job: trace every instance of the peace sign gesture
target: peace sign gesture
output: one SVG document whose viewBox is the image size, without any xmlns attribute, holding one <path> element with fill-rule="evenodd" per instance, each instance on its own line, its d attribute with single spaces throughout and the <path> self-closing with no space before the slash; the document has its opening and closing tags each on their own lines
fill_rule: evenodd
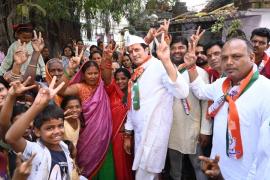
<svg viewBox="0 0 270 180">
<path fill-rule="evenodd" d="M 55 88 L 54 87 L 56 83 L 56 76 L 54 76 L 51 83 L 50 82 L 49 88 L 40 88 L 40 89 L 37 96 L 36 97 L 34 102 L 33 105 L 42 106 L 43 106 L 47 105 L 50 100 L 54 98 L 54 97 L 58 92 L 63 87 L 65 83 L 63 82 L 60 84 Z"/>
<path fill-rule="evenodd" d="M 44 46 L 45 46 L 44 41 L 42 37 L 41 33 L 40 31 L 38 37 L 37 34 L 35 30 L 33 31 L 34 35 L 34 38 L 32 40 L 32 45 L 33 49 L 37 52 L 41 52 L 43 50 Z"/>
<path fill-rule="evenodd" d="M 115 46 L 114 50 L 112 44 L 110 44 L 104 48 L 103 51 L 103 59 L 111 60 L 114 52 L 115 52 L 118 47 L 119 46 Z"/>
<path fill-rule="evenodd" d="M 17 81 L 11 82 L 10 85 L 11 86 L 9 90 L 9 94 L 13 96 L 19 96 L 21 95 L 28 90 L 32 89 L 32 88 L 36 87 L 36 85 L 26 86 L 29 84 L 31 77 L 29 76 L 22 84 L 19 80 Z"/>
<path fill-rule="evenodd" d="M 22 154 L 20 153 L 18 153 L 16 159 L 16 168 L 14 172 L 14 175 L 12 179 L 14 180 L 21 179 L 28 179 L 26 178 L 30 175 L 32 168 L 32 162 L 34 158 L 36 155 L 37 154 L 33 154 L 27 161 L 23 162 L 22 159 Z"/>
<path fill-rule="evenodd" d="M 161 40 L 160 44 L 156 38 L 155 37 L 155 41 L 157 48 L 157 52 L 156 50 L 157 55 L 162 62 L 164 63 L 170 61 L 170 49 L 168 45 L 165 40 L 165 36 L 164 33 L 162 33 Z"/>
<path fill-rule="evenodd" d="M 200 39 L 203 35 L 205 32 L 205 30 L 204 30 L 201 32 L 200 33 L 201 27 L 199 26 L 195 34 L 192 35 L 190 39 L 193 43 L 194 42 L 195 47 L 196 47 Z"/>
<path fill-rule="evenodd" d="M 20 65 L 24 64 L 27 60 L 29 56 L 29 55 L 26 48 L 26 44 L 25 42 L 23 43 L 22 44 L 20 40 L 18 40 L 17 43 L 18 43 L 17 47 L 13 56 L 14 62 L 15 64 Z"/>
<path fill-rule="evenodd" d="M 80 64 L 84 51 L 85 50 L 81 50 L 80 54 L 78 56 L 78 46 L 76 46 L 75 49 L 75 57 L 72 57 L 69 61 L 69 66 L 68 66 L 71 70 L 75 71 L 76 69 Z"/>
</svg>

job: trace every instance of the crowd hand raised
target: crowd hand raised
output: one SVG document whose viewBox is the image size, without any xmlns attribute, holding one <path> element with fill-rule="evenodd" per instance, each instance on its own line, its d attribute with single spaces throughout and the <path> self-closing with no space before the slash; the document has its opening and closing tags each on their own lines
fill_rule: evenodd
<svg viewBox="0 0 270 180">
<path fill-rule="evenodd" d="M 114 50 L 112 47 L 112 44 L 110 44 L 104 48 L 103 51 L 103 58 L 106 59 L 110 59 L 111 61 L 114 52 L 115 52 L 118 47 L 119 46 L 115 46 Z"/>
<path fill-rule="evenodd" d="M 199 156 L 199 158 L 201 161 L 201 168 L 204 173 L 211 178 L 218 178 L 216 177 L 220 176 L 220 169 L 218 163 L 220 158 L 217 154 L 214 159 L 211 159 L 207 157 L 203 156 Z"/>
<path fill-rule="evenodd" d="M 165 33 L 165 35 L 167 35 L 169 31 L 170 20 L 168 20 L 164 19 L 163 24 L 162 23 L 157 31 L 157 34 L 155 35 L 160 35 L 160 33 Z"/>
<path fill-rule="evenodd" d="M 43 49 L 45 45 L 44 40 L 43 40 L 41 32 L 39 32 L 38 37 L 36 32 L 34 29 L 33 34 L 34 32 L 34 38 L 32 40 L 32 46 L 34 50 L 34 51 L 39 52 L 41 52 Z"/>
<path fill-rule="evenodd" d="M 185 67 L 188 68 L 193 66 L 197 64 L 196 63 L 197 58 L 195 53 L 196 47 L 196 42 L 191 39 L 190 38 L 190 42 L 188 44 L 188 50 L 186 54 L 184 56 Z"/>
<path fill-rule="evenodd" d="M 57 93 L 61 90 L 65 83 L 64 82 L 60 83 L 55 89 L 54 87 L 56 83 L 56 76 L 54 76 L 48 88 L 46 87 L 40 88 L 40 89 L 37 95 L 33 104 L 37 106 L 39 105 L 43 106 L 41 105 L 47 105 L 50 100 L 54 98 Z"/>
<path fill-rule="evenodd" d="M 191 39 L 192 43 L 193 41 L 195 46 L 196 47 L 199 41 L 205 32 L 205 30 L 201 31 L 201 27 L 199 26 L 195 34 L 192 35 L 190 39 Z"/>
<path fill-rule="evenodd" d="M 17 81 L 11 82 L 10 85 L 11 86 L 9 90 L 9 94 L 13 96 L 19 96 L 21 95 L 28 90 L 32 89 L 33 88 L 37 86 L 35 85 L 27 86 L 29 83 L 31 79 L 30 75 L 22 84 L 19 80 Z"/>
<path fill-rule="evenodd" d="M 16 159 L 16 168 L 14 172 L 14 174 L 12 180 L 26 180 L 30 174 L 32 169 L 32 162 L 34 158 L 36 155 L 37 154 L 33 154 L 27 161 L 23 162 L 22 159 L 22 154 L 20 153 L 18 153 Z"/>
<path fill-rule="evenodd" d="M 166 42 L 164 38 L 165 34 L 164 36 L 164 33 L 162 33 L 161 40 L 160 44 L 156 38 L 155 37 L 155 42 L 157 47 L 157 51 L 156 52 L 159 59 L 164 63 L 168 62 L 169 60 L 170 62 L 170 50 L 169 46 Z"/>
<path fill-rule="evenodd" d="M 18 40 L 17 47 L 13 56 L 14 62 L 15 64 L 20 65 L 24 64 L 27 60 L 28 59 L 29 55 L 26 48 L 26 44 L 25 42 L 23 43 L 20 42 L 22 41 Z"/>
<path fill-rule="evenodd" d="M 81 51 L 79 55 L 78 54 L 78 46 L 76 46 L 75 51 L 75 57 L 72 57 L 69 61 L 69 68 L 74 71 L 78 68 L 81 62 L 81 60 L 83 56 L 84 50 Z"/>
</svg>

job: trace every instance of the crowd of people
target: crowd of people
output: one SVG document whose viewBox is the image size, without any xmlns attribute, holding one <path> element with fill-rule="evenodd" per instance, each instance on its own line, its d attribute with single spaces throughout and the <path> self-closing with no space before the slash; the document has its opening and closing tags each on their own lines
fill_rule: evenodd
<svg viewBox="0 0 270 180">
<path fill-rule="evenodd" d="M 269 179 L 270 159 L 270 109 L 268 105 L 270 98 L 267 94 L 270 90 L 270 58 L 265 51 L 269 48 L 270 30 L 266 28 L 254 28 L 249 40 L 242 35 L 231 37 L 224 42 L 218 39 L 210 39 L 203 45 L 200 40 L 205 31 L 198 28 L 188 40 L 182 36 L 169 34 L 169 21 L 164 20 L 159 28 L 151 28 L 145 37 L 129 35 L 124 47 L 119 48 L 113 39 L 107 45 L 100 41 L 88 48 L 84 45 L 82 40 L 66 44 L 61 55 L 52 58 L 49 49 L 45 44 L 41 32 L 36 32 L 31 24 L 19 24 L 14 30 L 17 40 L 11 44 L 1 63 L 0 72 L 0 179 L 8 179 L 21 180 L 25 179 L 76 180 L 80 179 L 101 180 L 165 180 L 169 179 L 181 180 L 187 165 L 186 160 L 190 162 L 197 180 L 213 179 L 246 180 Z"/>
</svg>

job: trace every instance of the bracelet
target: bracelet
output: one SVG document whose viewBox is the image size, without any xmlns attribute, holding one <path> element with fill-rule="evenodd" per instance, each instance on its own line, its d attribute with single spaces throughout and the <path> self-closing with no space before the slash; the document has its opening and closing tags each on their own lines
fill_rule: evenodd
<svg viewBox="0 0 270 180">
<path fill-rule="evenodd" d="M 35 65 L 29 64 L 28 66 L 30 67 L 37 68 L 37 65 Z"/>
</svg>

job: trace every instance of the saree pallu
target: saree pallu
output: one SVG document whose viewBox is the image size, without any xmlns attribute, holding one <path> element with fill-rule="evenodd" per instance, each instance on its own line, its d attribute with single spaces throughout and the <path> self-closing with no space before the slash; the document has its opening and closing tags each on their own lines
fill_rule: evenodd
<svg viewBox="0 0 270 180">
<path fill-rule="evenodd" d="M 112 135 L 113 155 L 114 159 L 115 171 L 116 179 L 119 180 L 134 180 L 134 175 L 132 171 L 132 168 L 133 156 L 126 153 L 123 147 L 124 141 L 124 134 L 122 128 L 122 127 L 125 122 L 126 116 L 128 111 L 127 107 L 122 101 L 124 94 L 120 89 L 115 83 L 116 82 L 112 82 L 112 84 L 106 87 L 107 91 L 107 92 L 110 98 L 110 100 L 112 115 L 113 128 Z"/>
<path fill-rule="evenodd" d="M 78 165 L 82 171 L 83 176 L 91 178 L 99 169 L 101 167 L 107 153 L 110 143 L 111 139 L 112 127 L 111 113 L 110 108 L 109 99 L 105 90 L 103 81 L 101 79 L 95 91 L 90 95 L 88 99 L 82 101 L 82 108 L 84 120 L 84 128 L 81 129 L 77 146 L 77 161 Z M 81 83 L 83 74 L 80 70 L 72 79 L 70 84 Z M 82 92 L 81 88 L 79 92 Z"/>
</svg>

